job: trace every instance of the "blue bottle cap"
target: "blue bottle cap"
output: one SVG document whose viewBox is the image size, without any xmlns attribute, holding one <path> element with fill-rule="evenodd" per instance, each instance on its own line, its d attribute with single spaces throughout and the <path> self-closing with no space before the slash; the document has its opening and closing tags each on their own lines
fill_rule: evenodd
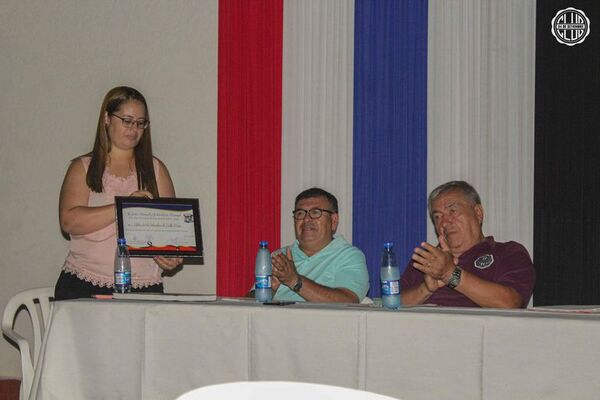
<svg viewBox="0 0 600 400">
<path fill-rule="evenodd" d="M 268 246 L 268 241 L 260 241 L 259 243 L 259 247 L 263 248 L 267 248 Z"/>
<path fill-rule="evenodd" d="M 126 243 L 126 239 L 124 238 L 118 238 L 117 244 L 118 243 L 120 245 L 125 245 Z"/>
<path fill-rule="evenodd" d="M 392 242 L 384 242 L 384 247 L 385 249 L 389 249 L 393 248 L 394 243 Z"/>
</svg>

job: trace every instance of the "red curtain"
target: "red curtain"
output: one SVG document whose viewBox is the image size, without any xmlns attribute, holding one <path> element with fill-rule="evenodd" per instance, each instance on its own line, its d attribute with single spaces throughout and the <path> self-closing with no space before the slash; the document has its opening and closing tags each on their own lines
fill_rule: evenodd
<svg viewBox="0 0 600 400">
<path fill-rule="evenodd" d="M 280 245 L 281 157 L 282 50 L 283 42 L 283 0 L 221 0 L 219 4 L 218 107 L 217 260 L 217 295 L 222 296 L 244 296 L 253 284 L 255 254 L 260 240 L 268 240 L 271 251 Z"/>
</svg>

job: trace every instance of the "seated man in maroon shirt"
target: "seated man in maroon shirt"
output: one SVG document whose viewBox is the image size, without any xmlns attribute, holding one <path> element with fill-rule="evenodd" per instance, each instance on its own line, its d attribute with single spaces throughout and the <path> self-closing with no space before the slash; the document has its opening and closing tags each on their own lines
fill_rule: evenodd
<svg viewBox="0 0 600 400">
<path fill-rule="evenodd" d="M 441 185 L 432 191 L 428 200 L 429 213 L 438 236 L 439 243 L 437 247 L 424 242 L 414 250 L 411 263 L 407 266 L 401 278 L 401 296 L 403 304 L 421 304 L 426 303 L 444 306 L 513 308 L 526 307 L 531 296 L 535 281 L 535 273 L 532 261 L 526 249 L 520 244 L 512 241 L 504 243 L 495 242 L 492 236 L 484 237 L 482 229 L 484 211 L 478 194 L 472 186 L 463 181 L 453 181 Z"/>
</svg>

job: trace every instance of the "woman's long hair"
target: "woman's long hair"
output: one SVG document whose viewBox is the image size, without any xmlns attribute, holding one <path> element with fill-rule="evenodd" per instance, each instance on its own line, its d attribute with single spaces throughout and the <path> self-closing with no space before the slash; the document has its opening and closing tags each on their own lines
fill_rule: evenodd
<svg viewBox="0 0 600 400">
<path fill-rule="evenodd" d="M 125 86 L 121 86 L 112 89 L 106 94 L 101 107 L 98 122 L 94 146 L 91 154 L 91 161 L 87 172 L 86 181 L 88 187 L 95 192 L 99 193 L 103 191 L 102 179 L 111 147 L 111 144 L 106 127 L 105 118 L 106 113 L 111 114 L 117 112 L 123 103 L 132 100 L 140 101 L 144 105 L 145 111 L 145 119 L 150 121 L 147 103 L 143 95 L 135 89 Z M 150 192 L 155 199 L 159 197 L 154 168 L 151 141 L 151 128 L 149 124 L 144 131 L 140 140 L 134 149 L 134 156 L 137 175 L 138 189 Z"/>
</svg>

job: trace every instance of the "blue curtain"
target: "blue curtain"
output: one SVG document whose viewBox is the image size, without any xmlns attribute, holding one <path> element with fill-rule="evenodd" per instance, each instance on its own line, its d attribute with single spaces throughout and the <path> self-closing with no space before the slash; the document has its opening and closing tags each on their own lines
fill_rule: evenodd
<svg viewBox="0 0 600 400">
<path fill-rule="evenodd" d="M 380 297 L 379 268 L 384 241 L 392 241 L 402 271 L 407 263 L 415 246 L 426 239 L 427 115 L 427 39 L 428 3 L 424 0 L 355 0 L 354 118 L 353 183 L 353 243 L 364 251 L 367 259 L 371 284 L 370 297 Z"/>
</svg>

